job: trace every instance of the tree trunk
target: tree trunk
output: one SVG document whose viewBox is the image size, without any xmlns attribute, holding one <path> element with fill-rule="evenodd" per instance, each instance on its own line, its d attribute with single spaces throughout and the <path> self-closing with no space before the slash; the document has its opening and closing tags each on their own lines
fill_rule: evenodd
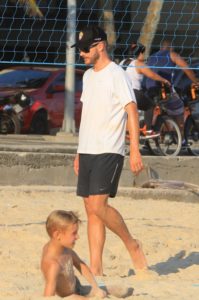
<svg viewBox="0 0 199 300">
<path fill-rule="evenodd" d="M 43 15 L 41 11 L 36 3 L 36 1 L 34 0 L 18 0 L 21 5 L 23 5 L 24 9 L 29 16 L 32 17 L 32 16 L 42 18 L 43 16 Z M 17 2 L 16 0 L 14 1 Z"/>
<path fill-rule="evenodd" d="M 147 10 L 147 15 L 144 21 L 144 24 L 141 30 L 140 39 L 139 37 L 139 42 L 145 45 L 146 46 L 145 57 L 146 58 L 148 57 L 150 52 L 152 43 L 155 35 L 156 33 L 160 18 L 161 12 L 164 2 L 164 0 L 151 0 Z"/>
<path fill-rule="evenodd" d="M 101 27 L 104 29 L 107 34 L 108 38 L 109 50 L 111 53 L 116 43 L 116 36 L 114 24 L 114 19 L 113 12 L 112 8 L 113 0 L 105 1 L 107 0 L 99 0 L 99 6 L 103 13 L 103 18 L 101 18 L 101 12 L 100 14 L 100 18 L 99 22 Z"/>
</svg>

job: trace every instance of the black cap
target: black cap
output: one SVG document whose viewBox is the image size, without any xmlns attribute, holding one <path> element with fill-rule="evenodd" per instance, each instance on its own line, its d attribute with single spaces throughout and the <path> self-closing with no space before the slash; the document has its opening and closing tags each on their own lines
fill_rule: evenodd
<svg viewBox="0 0 199 300">
<path fill-rule="evenodd" d="M 107 35 L 104 31 L 104 30 L 97 26 L 93 25 L 86 27 L 79 33 L 78 40 L 75 44 L 70 47 L 78 47 L 80 48 L 85 47 L 89 47 L 93 44 L 102 41 L 107 41 Z"/>
</svg>

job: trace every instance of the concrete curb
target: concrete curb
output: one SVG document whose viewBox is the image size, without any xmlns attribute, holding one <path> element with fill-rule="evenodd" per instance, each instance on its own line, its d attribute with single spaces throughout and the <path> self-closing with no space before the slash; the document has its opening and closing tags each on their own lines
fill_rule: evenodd
<svg viewBox="0 0 199 300">
<path fill-rule="evenodd" d="M 119 187 L 117 197 L 129 197 L 133 200 L 146 200 L 146 199 L 175 201 L 180 202 L 199 203 L 199 196 L 196 194 L 190 191 L 182 189 L 167 189 L 155 188 L 157 189 L 149 188 L 143 188 L 123 187 Z M 15 186 L 6 185 L 0 187 L 0 191 L 23 192 L 27 193 L 32 192 L 37 192 L 54 193 L 58 192 L 65 193 L 74 193 L 74 197 L 76 194 L 76 186 L 45 186 L 41 185 L 41 186 L 35 185 L 37 186 L 31 185 L 32 186 L 23 185 Z"/>
<path fill-rule="evenodd" d="M 73 163 L 77 147 L 78 136 L 70 134 L 61 133 L 55 137 L 55 136 L 14 135 L 10 136 L 1 136 L 0 154 L 0 190 L 5 189 L 19 189 L 23 191 L 33 191 L 35 190 L 49 192 L 59 191 L 75 193 L 75 188 L 77 183 L 77 179 L 73 169 Z M 172 187 L 172 189 L 164 188 L 159 186 L 155 189 L 151 188 L 138 188 L 151 179 L 173 180 L 199 185 L 199 157 L 186 156 L 170 157 L 151 156 L 143 155 L 143 161 L 146 169 L 138 175 L 140 176 L 134 176 L 131 171 L 129 165 L 129 157 L 125 157 L 124 165 L 120 179 L 118 195 L 132 197 L 132 199 L 147 199 L 151 198 L 159 200 L 164 199 L 179 201 L 198 202 L 198 194 L 182 188 L 177 190 Z"/>
<path fill-rule="evenodd" d="M 76 186 L 77 179 L 74 173 L 73 164 L 75 155 L 67 153 L 23 152 L 1 151 L 0 160 L 0 185 L 10 185 L 17 186 L 23 184 L 23 185 L 72 186 Z M 199 180 L 198 176 L 199 164 L 199 157 L 156 157 L 144 156 L 143 159 L 145 166 L 150 167 L 157 173 L 159 179 L 168 180 L 178 180 L 194 184 L 198 184 Z M 120 181 L 120 187 L 126 187 L 141 186 L 143 182 L 151 178 L 145 172 L 141 172 L 141 176 L 134 177 L 129 167 L 129 158 L 126 157 Z"/>
</svg>

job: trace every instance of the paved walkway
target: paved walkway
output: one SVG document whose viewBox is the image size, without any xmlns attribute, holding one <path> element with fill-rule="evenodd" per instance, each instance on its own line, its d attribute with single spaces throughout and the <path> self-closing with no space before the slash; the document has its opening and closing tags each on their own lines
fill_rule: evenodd
<svg viewBox="0 0 199 300">
<path fill-rule="evenodd" d="M 31 190 L 37 188 L 42 190 L 51 188 L 52 191 L 60 190 L 64 189 L 67 192 L 74 191 L 76 184 L 76 177 L 73 170 L 73 165 L 74 155 L 77 151 L 78 135 L 59 133 L 57 136 L 21 135 L 0 136 L 1 141 L 0 146 L 0 189 L 7 188 L 19 188 Z M 169 157 L 147 156 L 148 152 L 144 152 L 143 158 L 145 165 L 150 167 L 159 178 L 165 180 L 175 180 L 189 182 L 193 184 L 199 184 L 199 157 L 184 156 L 174 157 Z M 134 177 L 129 168 L 128 156 L 125 161 L 120 183 L 119 192 L 122 195 L 130 195 L 134 198 L 139 199 L 153 198 L 154 199 L 163 199 L 167 198 L 171 200 L 180 201 L 199 201 L 198 194 L 184 190 L 164 189 L 142 189 L 138 188 L 144 182 L 150 179 L 149 173 L 144 172 L 138 177 Z"/>
<path fill-rule="evenodd" d="M 0 147 L 0 151 L 14 151 L 29 152 L 33 152 L 58 153 L 56 152 L 63 153 L 76 153 L 78 140 L 78 135 L 60 133 L 56 136 L 44 135 L 0 135 L 0 141 L 1 139 Z"/>
</svg>

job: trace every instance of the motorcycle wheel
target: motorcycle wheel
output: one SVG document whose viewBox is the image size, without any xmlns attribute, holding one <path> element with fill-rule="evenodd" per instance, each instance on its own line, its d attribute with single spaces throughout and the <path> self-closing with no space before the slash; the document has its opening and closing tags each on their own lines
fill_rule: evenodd
<svg viewBox="0 0 199 300">
<path fill-rule="evenodd" d="M 18 119 L 17 115 L 10 113 L 12 114 L 6 113 L 5 112 L 0 114 L 0 134 L 19 134 L 21 130 L 20 120 Z"/>
</svg>

